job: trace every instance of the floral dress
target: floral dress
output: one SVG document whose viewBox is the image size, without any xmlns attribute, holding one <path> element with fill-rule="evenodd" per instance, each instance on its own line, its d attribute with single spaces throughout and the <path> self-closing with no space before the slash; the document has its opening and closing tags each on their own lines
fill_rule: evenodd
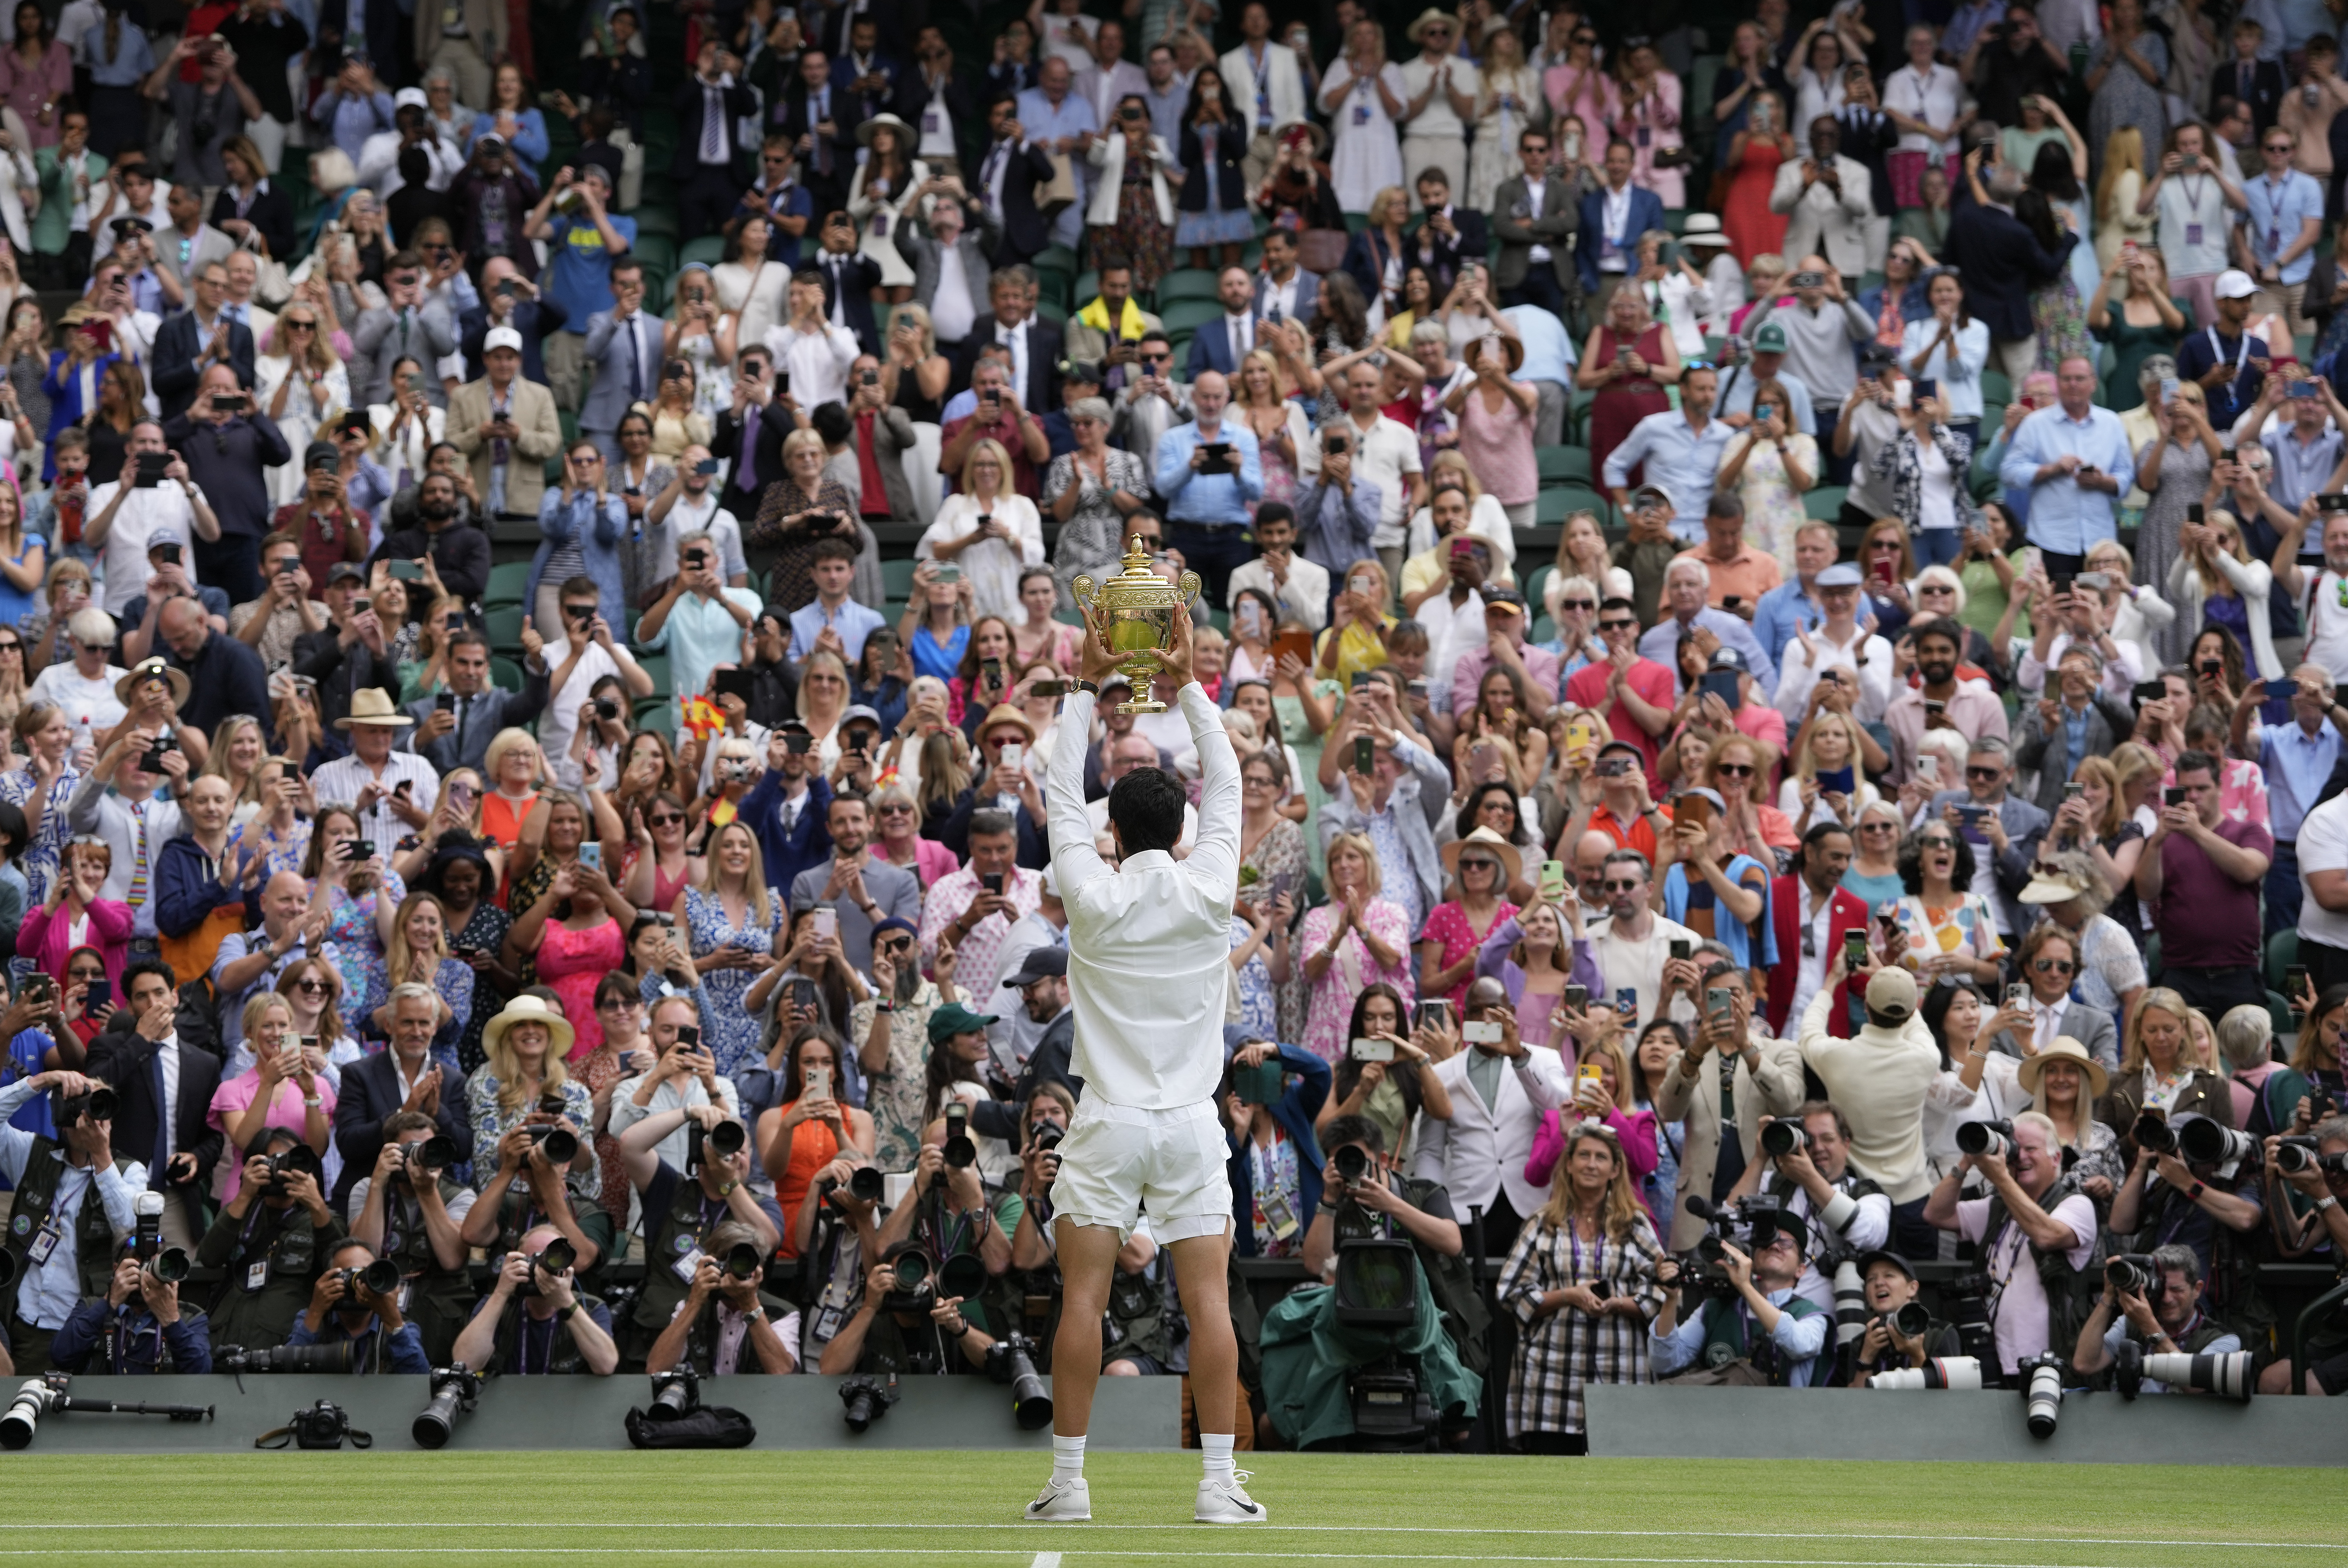
<svg viewBox="0 0 2348 1568">
<path fill-rule="evenodd" d="M 1516 914 L 1518 906 L 1502 899 L 1485 932 L 1477 933 L 1458 901 L 1447 901 L 1438 905 L 1430 914 L 1416 941 L 1441 944 L 1437 966 L 1446 968 L 1475 957 L 1491 930 Z M 1468 985 L 1474 977 L 1472 964 L 1463 978 L 1446 993 L 1455 1009 L 1462 1007 Z"/>
<path fill-rule="evenodd" d="M 1054 550 L 1053 569 L 1063 607 L 1074 607 L 1072 583 L 1077 574 L 1088 574 L 1097 585 L 1117 573 L 1126 544 L 1124 519 L 1110 498 L 1117 490 L 1141 499 L 1150 495 L 1148 465 L 1140 455 L 1111 449 L 1106 452 L 1105 484 L 1077 468 L 1073 451 L 1051 459 L 1043 486 L 1043 507 L 1049 508 L 1072 487 L 1078 487 L 1079 498 L 1075 511 L 1061 529 Z"/>
<path fill-rule="evenodd" d="M 2054 373 L 2063 359 L 2079 356 L 2096 361 L 2099 350 L 2087 333 L 2085 297 L 2073 267 L 2067 265 L 2051 280 L 2030 292 L 2031 313 L 2037 343 L 2037 370 Z M 2085 228 L 2075 221 L 2067 225 L 2081 237 L 2074 253 L 2090 249 Z M 2059 215 L 2070 217 L 2079 211 L 2078 204 L 2049 201 Z M 2089 251 L 2088 264 L 2092 268 L 2092 254 Z"/>
<path fill-rule="evenodd" d="M 1958 894 L 1958 903 L 1947 907 L 1928 906 L 1921 895 L 1903 895 L 1897 903 L 1896 916 L 1907 946 L 1899 960 L 1910 969 L 1919 968 L 1923 961 L 1935 957 L 1963 956 L 1978 960 L 2000 957 L 2006 952 L 1991 909 L 1979 894 L 1968 892 Z"/>
<path fill-rule="evenodd" d="M 1383 982 L 1395 986 L 1406 1001 L 1416 997 L 1415 978 L 1411 965 L 1409 916 L 1402 907 L 1384 898 L 1374 898 L 1365 905 L 1365 920 L 1373 934 L 1397 953 L 1397 962 L 1390 967 L 1376 964 L 1358 931 L 1349 929 L 1320 982 L 1311 985 L 1303 1047 L 1314 1055 L 1333 1064 L 1347 1052 L 1353 1000 L 1370 984 Z M 1308 957 L 1326 945 L 1336 923 L 1336 905 L 1327 903 L 1307 912 L 1292 953 Z"/>
<path fill-rule="evenodd" d="M 16 862 L 26 880 L 27 908 L 36 908 L 45 902 L 60 860 L 62 846 L 71 835 L 67 820 L 68 800 L 80 778 L 78 772 L 67 767 L 51 787 L 44 807 L 40 828 Z M 0 799 L 21 809 L 35 794 L 37 781 L 29 769 L 17 769 L 0 775 Z"/>
<path fill-rule="evenodd" d="M 1308 1218 L 1301 1213 L 1302 1199 L 1295 1146 L 1282 1129 L 1276 1127 L 1269 1147 L 1256 1145 L 1251 1138 L 1240 1141 L 1239 1153 L 1252 1164 L 1251 1220 L 1257 1258 L 1282 1257 L 1301 1251 Z M 1284 1195 L 1291 1214 L 1297 1216 L 1298 1223 L 1286 1237 L 1281 1237 L 1266 1216 L 1261 1198 L 1269 1190 Z"/>
<path fill-rule="evenodd" d="M 458 1009 L 466 1021 L 457 1043 L 457 1056 L 460 1067 L 468 1075 L 478 1071 L 487 1062 L 481 1037 L 487 1021 L 502 1008 L 506 998 L 477 974 L 471 991 L 469 1009 Z M 500 951 L 512 922 L 507 912 L 484 899 L 478 903 L 463 928 L 449 938 L 452 947 L 478 948 L 493 954 Z"/>
<path fill-rule="evenodd" d="M 1808 520 L 1803 492 L 1793 488 L 1784 459 L 1787 450 L 1815 485 L 1820 472 L 1818 442 L 1806 433 L 1795 432 L 1788 435 L 1784 449 L 1741 436 L 1723 449 L 1723 469 L 1746 441 L 1754 446 L 1739 474 L 1737 493 L 1746 509 L 1746 539 L 1776 559 L 1789 582 L 1796 573 L 1794 544 L 1796 531 Z"/>
<path fill-rule="evenodd" d="M 2169 573 L 2181 552 L 2181 531 L 2189 504 L 2199 503 L 2206 490 L 2212 465 L 2207 450 L 2198 439 L 2180 446 L 2164 433 L 2158 485 L 2148 492 L 2149 501 L 2143 513 L 2135 551 L 2134 573 L 2136 583 L 2159 592 L 2168 582 Z M 2187 617 L 2178 616 L 2150 633 L 2153 646 L 2166 663 L 2182 663 L 2199 629 L 2189 624 Z M 2137 472 L 2141 473 L 2155 450 L 2155 442 L 2147 442 L 2136 452 Z"/>
<path fill-rule="evenodd" d="M 535 1108 L 535 1099 L 526 1100 L 509 1115 L 498 1104 L 499 1079 L 486 1069 L 475 1072 L 467 1082 L 466 1107 L 474 1130 L 476 1156 L 474 1166 L 477 1183 L 488 1180 L 497 1170 L 496 1144 L 513 1127 L 523 1124 Z M 591 1134 L 593 1126 L 592 1090 L 578 1078 L 567 1076 L 560 1089 L 569 1120 L 584 1134 Z M 604 1187 L 600 1163 L 582 1172 L 571 1172 L 566 1182 L 573 1192 L 599 1202 Z"/>
<path fill-rule="evenodd" d="M 618 1137 L 600 1132 L 592 1137 L 602 1190 L 597 1202 L 613 1220 L 616 1230 L 623 1231 L 627 1225 L 630 1191 Z M 599 1046 L 595 1051 L 566 1065 L 570 1078 L 593 1097 L 631 1074 L 617 1051 Z"/>
<path fill-rule="evenodd" d="M 577 1037 L 565 1061 L 575 1061 L 602 1044 L 602 1029 L 594 1007 L 594 993 L 603 975 L 621 966 L 627 959 L 627 944 L 618 922 L 607 914 L 603 920 L 583 931 L 574 931 L 560 920 L 549 919 L 542 928 L 542 941 L 534 959 L 540 982 L 555 991 Z"/>
<path fill-rule="evenodd" d="M 1265 944 L 1233 976 L 1238 1017 L 1234 1020 L 1248 1039 L 1280 1039 L 1276 987 L 1272 982 L 1265 954 L 1270 945 L 1269 935 Z M 1253 936 L 1253 927 L 1234 913 L 1230 925 L 1231 948 L 1235 953 Z"/>
<path fill-rule="evenodd" d="M 1279 818 L 1241 860 L 1241 873 L 1252 867 L 1257 874 L 1247 885 L 1267 888 L 1276 882 L 1285 887 L 1294 903 L 1302 903 L 1311 870 L 1304 830 L 1289 820 Z M 1278 1039 L 1293 1041 L 1302 1038 L 1310 988 L 1303 980 L 1300 965 L 1292 964 L 1290 983 L 1278 988 Z M 1294 721 L 1302 733 L 1301 718 L 1293 721 L 1283 715 L 1283 729 Z M 1294 698 L 1282 699 L 1294 706 Z M 1297 952 L 1292 942 L 1292 958 Z"/>
<path fill-rule="evenodd" d="M 232 827 L 227 841 L 228 853 L 232 857 L 250 848 L 260 848 L 263 857 L 263 882 L 284 872 L 300 875 L 309 849 L 314 825 L 310 818 L 297 816 L 290 828 L 281 834 L 267 821 L 252 818 Z"/>
<path fill-rule="evenodd" d="M 407 896 L 405 882 L 396 872 L 386 870 L 384 887 L 355 899 L 344 888 L 330 889 L 329 918 L 324 935 L 324 954 L 335 965 L 343 985 L 340 1007 L 346 1033 L 358 1037 L 365 1020 L 387 1001 L 390 984 L 387 958 L 376 927 L 376 900 L 388 895 L 395 908 Z"/>
<path fill-rule="evenodd" d="M 761 971 L 744 968 L 711 972 L 702 975 L 703 1006 L 701 1024 L 705 1046 L 715 1054 L 718 1072 L 731 1078 L 762 1063 L 760 1050 L 761 1020 L 747 1012 L 742 999 Z M 689 887 L 685 894 L 692 955 L 699 959 L 728 944 L 763 954 L 768 954 L 784 919 L 783 900 L 768 894 L 767 920 L 759 923 L 754 911 L 746 911 L 747 923 L 737 928 L 729 921 L 719 895 Z"/>
</svg>

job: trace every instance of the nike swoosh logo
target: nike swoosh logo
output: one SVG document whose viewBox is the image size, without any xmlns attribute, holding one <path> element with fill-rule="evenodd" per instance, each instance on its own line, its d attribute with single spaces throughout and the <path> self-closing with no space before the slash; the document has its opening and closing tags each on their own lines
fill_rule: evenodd
<svg viewBox="0 0 2348 1568">
<path fill-rule="evenodd" d="M 1251 1514 L 1260 1511 L 1258 1505 L 1244 1501 L 1240 1501 L 1239 1506 Z"/>
</svg>

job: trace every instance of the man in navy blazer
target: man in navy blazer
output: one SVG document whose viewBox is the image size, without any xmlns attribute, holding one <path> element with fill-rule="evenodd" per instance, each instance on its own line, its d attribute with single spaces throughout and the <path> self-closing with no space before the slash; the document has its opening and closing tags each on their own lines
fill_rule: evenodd
<svg viewBox="0 0 2348 1568">
<path fill-rule="evenodd" d="M 737 807 L 739 819 L 748 824 L 762 847 L 768 888 L 788 890 L 801 872 L 829 861 L 833 852 L 827 818 L 832 792 L 815 751 L 798 752 L 788 749 L 788 736 L 810 734 L 805 720 L 790 716 L 769 731 L 765 773 Z"/>
<path fill-rule="evenodd" d="M 207 1110 L 221 1078 L 221 1059 L 180 1024 L 178 997 L 151 962 L 145 970 L 135 965 L 126 973 L 125 986 L 148 1006 L 121 1007 L 108 1021 L 110 1027 L 89 1043 L 83 1072 L 113 1087 L 118 1098 L 112 1139 L 125 1155 L 149 1163 L 149 1190 L 179 1200 L 185 1231 L 200 1237 L 202 1232 L 201 1204 L 211 1172 L 224 1149 L 225 1134 L 207 1123 Z M 167 1099 L 160 1055 L 165 1049 L 176 1053 L 176 1073 L 172 1095 Z M 171 1161 L 159 1159 L 163 1146 L 162 1123 L 168 1111 L 171 1121 Z M 152 1023 L 142 1027 L 146 1016 L 159 1008 Z"/>
<path fill-rule="evenodd" d="M 417 1109 L 433 1117 L 438 1134 L 449 1140 L 459 1165 L 470 1160 L 474 1148 L 473 1127 L 463 1107 L 460 1074 L 452 1056 L 431 1049 L 436 1023 L 434 1008 L 417 998 L 395 997 L 392 1047 L 343 1069 L 334 1119 L 335 1141 L 344 1161 L 330 1201 L 339 1212 L 357 1178 L 372 1173 L 386 1140 L 385 1122 L 403 1109 Z"/>
<path fill-rule="evenodd" d="M 214 261 L 198 269 L 192 290 L 193 306 L 167 316 L 158 332 L 149 363 L 152 384 L 166 419 L 186 413 L 193 400 L 203 368 L 216 358 L 234 366 L 240 386 L 249 388 L 256 384 L 254 341 L 250 328 L 221 314 L 227 294 L 225 267 Z"/>
<path fill-rule="evenodd" d="M 2062 269 L 2076 236 L 2066 232 L 2058 249 L 2050 254 L 2009 209 L 2024 186 L 2022 173 L 2002 164 L 1987 173 L 1988 205 L 1969 201 L 1955 211 L 1942 251 L 1942 261 L 1955 269 L 1963 285 L 1965 311 L 1986 325 L 1993 338 L 1992 366 L 2000 366 L 1999 346 L 2031 339 L 2035 330 L 2030 306 L 2030 292 Z"/>
<path fill-rule="evenodd" d="M 1612 286 L 1635 269 L 1636 242 L 1642 233 L 1664 227 L 1663 205 L 1655 193 L 1630 184 L 1633 156 L 1630 144 L 1618 140 L 1609 145 L 1604 160 L 1605 184 L 1581 199 L 1577 258 L 1583 291 L 1593 311 L 1602 313 Z"/>
<path fill-rule="evenodd" d="M 1262 266 L 1255 281 L 1254 312 L 1259 318 L 1272 316 L 1276 306 L 1282 318 L 1309 321 L 1317 304 L 1321 275 L 1301 268 L 1293 233 L 1283 228 L 1272 228 L 1264 236 Z"/>
<path fill-rule="evenodd" d="M 1437 298 L 1447 295 L 1465 263 L 1484 261 L 1489 253 L 1489 228 L 1485 212 L 1454 205 L 1447 178 L 1440 169 L 1430 166 L 1416 182 L 1422 211 L 1406 233 L 1405 252 L 1406 266 L 1414 263 L 1426 269 Z"/>
<path fill-rule="evenodd" d="M 1035 202 L 1035 190 L 1054 178 L 1054 169 L 1045 150 L 1028 142 L 1017 119 L 1015 99 L 1006 92 L 987 103 L 988 142 L 976 161 L 976 177 L 968 187 L 992 216 L 997 218 L 1002 237 L 992 262 L 997 270 L 1025 262 L 1045 250 L 1050 243 L 1049 225 Z"/>
<path fill-rule="evenodd" d="M 725 51 L 714 37 L 705 36 L 697 51 L 695 77 L 679 87 L 673 98 L 673 112 L 679 132 L 670 169 L 682 242 L 717 232 L 736 209 L 740 191 L 750 182 L 756 171 L 734 133 L 738 120 L 758 114 L 758 98 L 736 77 L 741 63 Z M 711 107 L 716 108 L 719 123 L 713 129 L 705 123 Z"/>
<path fill-rule="evenodd" d="M 1200 375 L 1210 370 L 1230 377 L 1236 376 L 1240 362 L 1257 342 L 1254 300 L 1256 290 L 1254 276 L 1239 266 L 1224 267 L 1219 278 L 1218 292 L 1225 315 L 1200 325 L 1194 333 L 1187 361 L 1186 379 L 1195 383 Z"/>
<path fill-rule="evenodd" d="M 881 284 L 880 265 L 860 253 L 856 227 L 842 214 L 837 214 L 839 220 L 822 229 L 819 251 L 806 263 L 823 274 L 826 320 L 840 325 L 855 335 L 863 352 L 880 356 L 882 351 L 877 323 L 871 305 L 871 291 Z"/>
</svg>

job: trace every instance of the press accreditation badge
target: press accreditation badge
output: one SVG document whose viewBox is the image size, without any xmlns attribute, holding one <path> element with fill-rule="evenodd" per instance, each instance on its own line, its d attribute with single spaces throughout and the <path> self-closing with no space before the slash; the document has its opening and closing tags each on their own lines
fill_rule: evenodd
<svg viewBox="0 0 2348 1568">
<path fill-rule="evenodd" d="M 243 1285 L 244 1291 L 249 1294 L 258 1292 L 266 1287 L 270 1274 L 270 1264 L 265 1257 L 248 1265 Z"/>
<path fill-rule="evenodd" d="M 54 1214 L 43 1226 L 26 1250 L 26 1257 L 33 1265 L 46 1265 L 62 1239 L 62 1233 Z"/>
<path fill-rule="evenodd" d="M 1300 1227 L 1295 1214 L 1283 1193 L 1276 1191 L 1257 1193 L 1257 1205 L 1267 1225 L 1271 1228 L 1275 1238 L 1282 1241 L 1289 1240 L 1296 1234 Z"/>
<path fill-rule="evenodd" d="M 693 1246 L 678 1256 L 671 1265 L 672 1271 L 680 1281 L 689 1285 L 694 1280 L 700 1262 L 705 1254 L 696 1246 Z"/>
<path fill-rule="evenodd" d="M 2204 227 L 2200 222 L 2188 222 L 2184 227 L 2184 243 L 2188 246 L 2198 247 L 2203 244 Z"/>
</svg>

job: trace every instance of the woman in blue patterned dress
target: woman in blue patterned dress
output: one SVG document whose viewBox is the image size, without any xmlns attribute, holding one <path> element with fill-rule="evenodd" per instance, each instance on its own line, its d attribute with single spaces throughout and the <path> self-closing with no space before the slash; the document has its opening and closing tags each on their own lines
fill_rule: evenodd
<svg viewBox="0 0 2348 1568">
<path fill-rule="evenodd" d="M 255 771 L 260 802 L 257 813 L 232 827 L 228 848 L 231 855 L 242 853 L 247 846 L 259 848 L 263 856 L 263 882 L 285 871 L 300 874 L 308 856 L 314 824 L 298 811 L 305 788 L 298 762 L 281 757 L 264 760 Z"/>
<path fill-rule="evenodd" d="M 21 808 L 27 821 L 27 846 L 17 863 L 26 882 L 27 908 L 39 906 L 45 900 L 59 861 L 61 847 L 70 833 L 67 820 L 67 803 L 80 777 L 70 756 L 77 730 L 60 707 L 36 703 L 22 709 L 14 727 L 27 753 L 27 766 L 0 775 L 0 799 Z"/>
<path fill-rule="evenodd" d="M 396 930 L 396 912 L 407 894 L 404 882 L 386 869 L 379 852 L 360 862 L 345 859 L 340 846 L 359 837 L 356 816 L 345 807 L 331 806 L 319 812 L 303 873 L 314 887 L 312 908 L 327 915 L 325 936 L 344 985 L 339 1006 L 346 1031 L 360 1036 L 370 1015 L 387 1001 L 390 985 L 387 952 Z"/>
<path fill-rule="evenodd" d="M 688 934 L 692 955 L 701 978 L 703 1041 L 715 1056 L 719 1073 L 731 1077 L 761 1063 L 761 1022 L 745 1006 L 745 992 L 779 954 L 778 937 L 785 923 L 783 900 L 770 893 L 764 881 L 760 847 L 747 824 L 736 820 L 718 830 L 708 854 L 703 879 L 680 895 L 674 911 L 677 930 Z"/>
</svg>

